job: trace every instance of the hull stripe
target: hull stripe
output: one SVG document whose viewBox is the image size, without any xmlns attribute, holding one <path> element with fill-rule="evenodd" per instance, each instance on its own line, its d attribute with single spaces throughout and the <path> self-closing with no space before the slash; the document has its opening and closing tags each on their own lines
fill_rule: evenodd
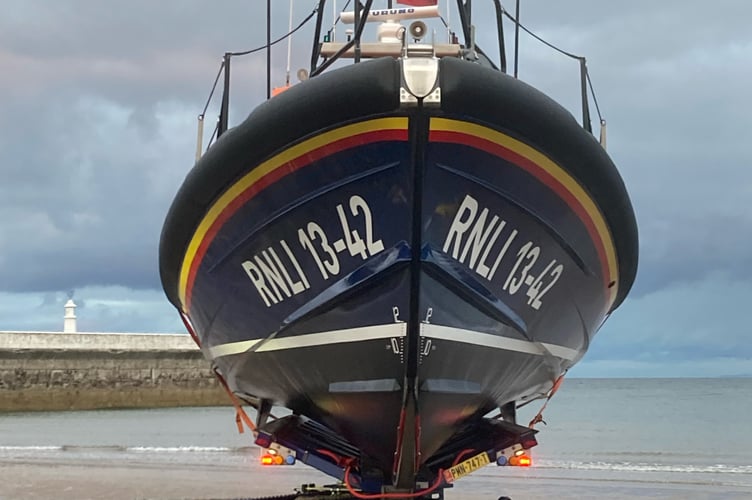
<svg viewBox="0 0 752 500">
<path fill-rule="evenodd" d="M 209 246 L 219 230 L 231 216 L 260 191 L 293 172 L 322 158 L 350 148 L 381 141 L 406 141 L 408 121 L 406 117 L 392 117 L 369 120 L 341 127 L 315 136 L 285 150 L 254 168 L 229 188 L 214 202 L 197 228 L 187 247 L 179 276 L 178 293 L 184 312 L 188 313 L 190 309 L 191 293 L 198 269 Z"/>
<path fill-rule="evenodd" d="M 228 343 L 210 347 L 207 351 L 210 359 L 215 359 L 220 357 L 251 352 L 259 353 L 312 347 L 329 346 L 335 344 L 352 343 L 376 340 L 406 337 L 406 323 L 395 323 L 307 334 L 281 338 L 259 339 Z M 452 327 L 423 323 L 421 327 L 421 336 L 428 338 L 451 341 L 541 356 L 552 355 L 559 358 L 574 361 L 582 354 L 577 350 L 553 344 L 533 342 Z"/>
<path fill-rule="evenodd" d="M 323 157 L 357 146 L 385 140 L 407 140 L 408 120 L 404 116 L 371 120 L 341 127 L 313 137 L 287 149 L 256 167 L 224 192 L 211 207 L 191 238 L 182 263 L 178 286 L 179 297 L 185 313 L 190 311 L 191 293 L 198 269 L 209 246 L 220 229 L 231 216 L 256 194 L 285 176 Z M 618 271 L 613 240 L 601 212 L 587 193 L 567 172 L 543 154 L 528 145 L 492 129 L 468 122 L 439 118 L 431 118 L 430 140 L 436 142 L 459 143 L 480 149 L 508 160 L 529 172 L 561 196 L 585 224 L 600 257 L 607 297 L 606 310 L 610 309 L 618 291 Z"/>
<path fill-rule="evenodd" d="M 539 342 L 533 342 L 459 328 L 429 324 L 421 324 L 421 336 L 428 338 L 458 342 L 492 348 L 541 356 L 552 355 L 559 358 L 573 361 L 580 356 L 580 352 L 574 349 L 558 345 Z"/>
<path fill-rule="evenodd" d="M 600 259 L 607 301 L 606 310 L 610 310 L 618 291 L 618 267 L 613 239 L 603 216 L 596 204 L 582 186 L 565 170 L 541 152 L 518 140 L 490 128 L 472 123 L 442 118 L 432 118 L 430 128 L 430 142 L 441 142 L 461 144 L 482 150 L 496 156 L 502 157 L 530 173 L 560 196 L 581 219 L 590 235 Z"/>
<path fill-rule="evenodd" d="M 252 351 L 257 353 L 310 347 L 325 346 L 335 344 L 368 341 L 382 339 L 406 337 L 406 323 L 392 323 L 394 324 L 378 325 L 316 333 L 299 335 L 289 337 L 251 340 L 218 345 L 208 349 L 209 358 L 213 359 L 224 356 Z"/>
</svg>

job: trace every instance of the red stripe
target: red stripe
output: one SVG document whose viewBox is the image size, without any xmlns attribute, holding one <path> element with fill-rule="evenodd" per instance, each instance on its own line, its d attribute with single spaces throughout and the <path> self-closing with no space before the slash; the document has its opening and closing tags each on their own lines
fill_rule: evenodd
<svg viewBox="0 0 752 500">
<path fill-rule="evenodd" d="M 226 206 L 206 233 L 192 261 L 186 285 L 185 302 L 186 311 L 190 310 L 193 286 L 198 269 L 209 247 L 216 235 L 225 223 L 248 201 L 261 191 L 288 175 L 320 159 L 357 146 L 384 141 L 407 141 L 407 129 L 373 131 L 347 137 L 325 145 L 301 155 L 283 165 L 279 165 L 270 172 L 256 181 Z"/>
<path fill-rule="evenodd" d="M 608 269 L 608 264 L 602 239 L 590 216 L 580 201 L 553 176 L 534 162 L 516 152 L 491 141 L 472 135 L 459 132 L 432 130 L 429 135 L 429 141 L 452 143 L 465 145 L 479 149 L 491 154 L 505 159 L 522 168 L 535 177 L 559 195 L 579 217 L 585 226 L 596 248 L 601 263 L 604 283 L 608 286 L 610 279 Z"/>
<path fill-rule="evenodd" d="M 414 6 L 432 6 L 437 5 L 438 0 L 398 0 L 397 3 L 400 4 Z"/>
</svg>

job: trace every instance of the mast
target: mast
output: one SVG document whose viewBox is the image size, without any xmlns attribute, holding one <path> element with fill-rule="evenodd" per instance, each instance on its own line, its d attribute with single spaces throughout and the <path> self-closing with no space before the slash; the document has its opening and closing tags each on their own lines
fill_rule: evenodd
<svg viewBox="0 0 752 500">
<path fill-rule="evenodd" d="M 231 54 L 230 52 L 226 52 L 223 59 L 224 75 L 224 82 L 222 98 L 220 110 L 219 121 L 217 127 L 217 138 L 219 138 L 228 128 L 229 101 L 230 83 L 230 64 Z"/>
<path fill-rule="evenodd" d="M 331 36 L 330 41 L 335 43 L 336 39 L 336 33 L 337 11 L 337 1 L 333 0 L 332 5 L 332 21 Z"/>
<path fill-rule="evenodd" d="M 316 25 L 314 31 L 314 40 L 312 45 L 312 49 L 309 74 L 314 77 L 314 72 L 317 66 L 319 54 L 319 44 L 325 4 L 327 0 L 320 0 L 316 12 L 317 12 Z"/>
<path fill-rule="evenodd" d="M 359 64 L 361 55 L 360 36 L 360 32 L 354 36 L 354 62 Z M 361 1 L 357 0 L 354 5 L 354 25 L 359 27 L 361 14 L 360 7 L 360 2 Z M 391 5 L 391 1 L 389 1 L 390 7 Z"/>
</svg>

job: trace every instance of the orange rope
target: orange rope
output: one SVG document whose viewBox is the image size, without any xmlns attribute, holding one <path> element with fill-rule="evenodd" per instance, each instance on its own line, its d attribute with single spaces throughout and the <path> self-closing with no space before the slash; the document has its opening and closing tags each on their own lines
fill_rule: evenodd
<svg viewBox="0 0 752 500">
<path fill-rule="evenodd" d="M 336 465 L 341 467 L 348 466 L 356 459 L 348 457 L 343 457 L 329 450 L 323 449 L 317 449 L 316 452 L 326 456 L 332 459 Z"/>
<path fill-rule="evenodd" d="M 454 460 L 452 464 L 452 467 L 456 466 L 461 460 L 463 458 L 469 454 L 475 451 L 475 449 L 465 449 L 459 453 Z"/>
<path fill-rule="evenodd" d="M 546 423 L 543 419 L 543 413 L 548 403 L 560 387 L 564 379 L 565 374 L 562 374 L 557 378 L 552 387 L 543 405 L 540 410 L 530 422 L 528 427 L 532 429 L 536 424 L 541 422 L 545 425 Z"/>
<path fill-rule="evenodd" d="M 350 483 L 350 477 L 349 477 L 351 466 L 348 466 L 345 471 L 344 479 L 344 483 L 349 493 L 356 498 L 365 500 L 386 499 L 401 499 L 416 498 L 430 494 L 442 485 L 443 481 L 443 469 L 439 469 L 437 478 L 433 485 L 426 489 L 417 491 L 412 493 L 398 493 L 400 492 L 388 493 L 365 494 L 355 490 Z"/>
<path fill-rule="evenodd" d="M 242 407 L 242 403 L 240 401 L 232 392 L 224 379 L 215 367 L 212 371 L 228 395 L 236 411 L 236 423 L 238 431 L 241 435 L 244 431 L 243 422 L 254 434 L 258 431 L 255 425 Z M 201 343 L 191 324 L 190 320 L 186 314 L 181 311 L 180 316 L 188 332 L 196 344 L 201 348 Z"/>
<path fill-rule="evenodd" d="M 189 319 L 187 315 L 180 310 L 180 315 L 181 319 L 189 334 L 198 347 L 201 348 L 201 344 L 199 339 L 195 332 Z"/>
<path fill-rule="evenodd" d="M 242 403 L 240 401 L 232 392 L 224 379 L 215 368 L 213 372 L 228 395 L 236 411 L 236 423 L 238 427 L 239 433 L 243 433 L 242 422 L 250 429 L 253 434 L 257 433 L 257 429 L 255 425 L 242 407 Z"/>
</svg>

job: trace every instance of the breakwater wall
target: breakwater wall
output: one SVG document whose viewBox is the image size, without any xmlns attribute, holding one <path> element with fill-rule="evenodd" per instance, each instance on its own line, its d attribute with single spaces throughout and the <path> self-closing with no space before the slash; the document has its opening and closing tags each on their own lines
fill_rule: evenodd
<svg viewBox="0 0 752 500">
<path fill-rule="evenodd" d="M 209 365 L 188 334 L 53 333 L 45 332 L 0 332 L 0 411 L 67 410 L 110 408 L 132 408 L 227 405 L 230 400 L 211 372 Z"/>
</svg>

